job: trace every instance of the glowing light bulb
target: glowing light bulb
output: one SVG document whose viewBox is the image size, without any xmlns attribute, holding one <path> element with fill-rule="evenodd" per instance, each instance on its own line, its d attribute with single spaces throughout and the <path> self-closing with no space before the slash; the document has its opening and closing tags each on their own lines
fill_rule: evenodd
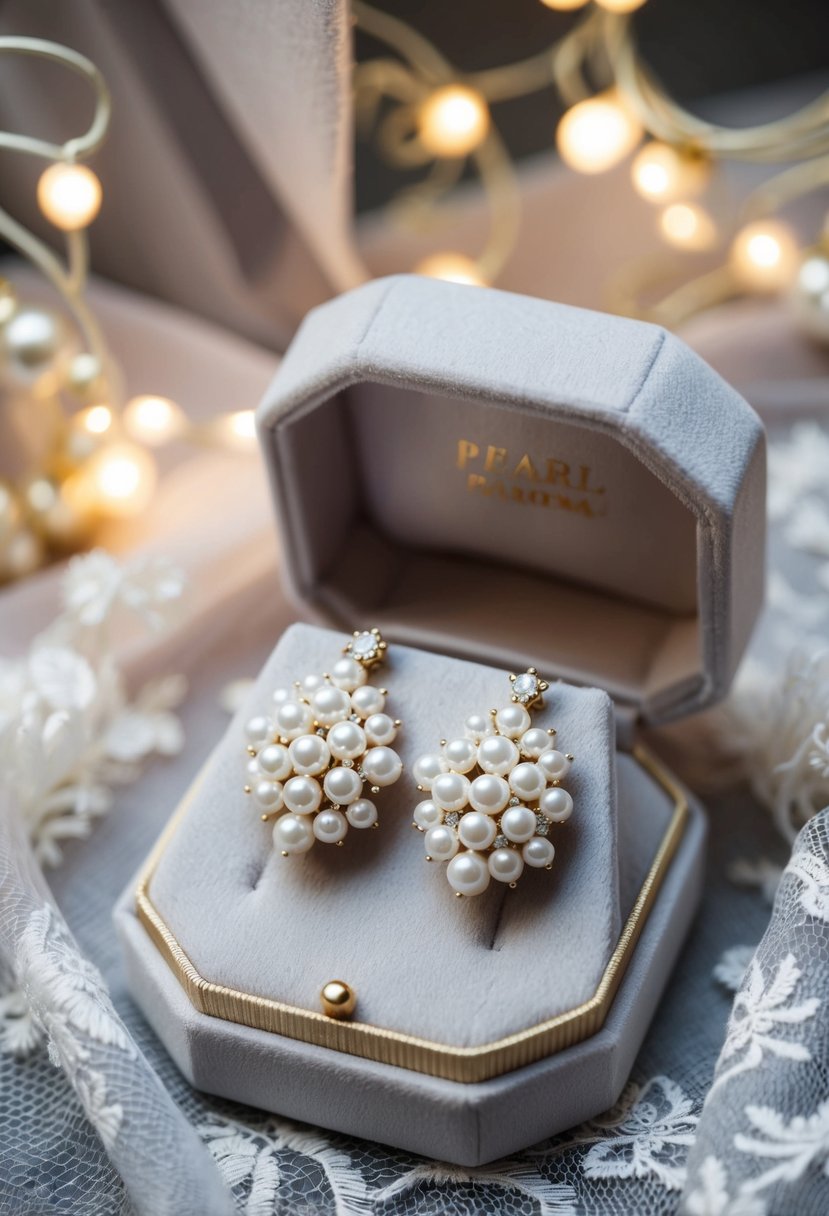
<svg viewBox="0 0 829 1216">
<path fill-rule="evenodd" d="M 660 229 L 665 241 L 678 248 L 689 251 L 700 251 L 711 248 L 717 240 L 717 231 L 713 220 L 706 210 L 696 204 L 682 203 L 675 203 L 665 208 L 660 217 Z"/>
<path fill-rule="evenodd" d="M 414 268 L 414 273 L 455 283 L 475 286 L 485 286 L 486 282 L 478 268 L 476 262 L 462 254 L 451 252 L 441 252 L 429 256 L 419 262 Z"/>
<path fill-rule="evenodd" d="M 112 427 L 113 417 L 111 409 L 104 405 L 98 405 L 87 408 L 75 415 L 74 424 L 91 435 L 100 435 L 105 433 Z"/>
<path fill-rule="evenodd" d="M 626 14 L 634 11 L 643 6 L 646 0 L 596 0 L 599 6 L 609 12 L 619 14 Z"/>
<path fill-rule="evenodd" d="M 85 227 L 99 214 L 102 198 L 100 179 L 85 165 L 58 162 L 48 167 L 40 177 L 37 188 L 38 203 L 43 214 L 54 225 L 64 231 L 74 231 Z"/>
<path fill-rule="evenodd" d="M 551 9 L 559 11 L 572 11 L 584 7 L 588 2 L 588 0 L 541 0 L 542 4 Z"/>
<path fill-rule="evenodd" d="M 186 417 L 176 403 L 164 397 L 152 396 L 138 396 L 129 401 L 124 410 L 123 419 L 125 428 L 132 438 L 149 446 L 161 446 L 180 436 L 186 429 L 187 423 Z"/>
<path fill-rule="evenodd" d="M 203 432 L 206 439 L 218 446 L 243 454 L 254 453 L 257 448 L 257 440 L 254 409 L 238 411 L 221 416 L 208 423 Z"/>
<path fill-rule="evenodd" d="M 731 265 L 743 287 L 757 292 L 775 292 L 790 286 L 795 274 L 799 258 L 798 244 L 794 234 L 788 226 L 777 220 L 761 220 L 747 224 L 737 235 L 731 247 Z"/>
<path fill-rule="evenodd" d="M 670 203 L 678 198 L 696 194 L 704 185 L 709 172 L 707 162 L 700 157 L 679 150 L 671 145 L 652 140 L 636 155 L 631 168 L 632 181 L 639 195 L 648 201 L 660 203 Z"/>
<path fill-rule="evenodd" d="M 569 109 L 560 120 L 556 134 L 558 150 L 565 163 L 574 170 L 589 174 L 604 172 L 618 163 L 632 151 L 642 136 L 642 128 L 635 118 L 627 111 L 612 91 L 578 103 Z"/>
<path fill-rule="evenodd" d="M 104 448 L 90 459 L 84 471 L 87 491 L 96 508 L 103 514 L 115 517 L 126 517 L 136 515 L 146 508 L 151 499 L 157 479 L 155 462 L 149 453 L 137 445 L 128 443 L 115 443 Z"/>
<path fill-rule="evenodd" d="M 458 157 L 467 155 L 480 145 L 489 130 L 490 118 L 486 101 L 480 93 L 465 85 L 454 84 L 441 87 L 432 92 L 421 105 L 418 116 L 418 132 L 421 143 L 435 157 Z"/>
</svg>

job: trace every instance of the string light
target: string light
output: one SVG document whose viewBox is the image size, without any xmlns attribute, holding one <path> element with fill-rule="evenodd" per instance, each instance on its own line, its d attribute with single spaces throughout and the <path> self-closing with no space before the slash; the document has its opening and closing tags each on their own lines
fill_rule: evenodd
<svg viewBox="0 0 829 1216">
<path fill-rule="evenodd" d="M 79 412 L 74 418 L 74 425 L 79 429 L 95 436 L 103 435 L 111 429 L 113 422 L 113 415 L 111 409 L 104 405 L 96 405 Z"/>
<path fill-rule="evenodd" d="M 730 254 L 731 265 L 743 286 L 758 292 L 777 292 L 791 285 L 796 271 L 799 255 L 798 245 L 793 232 L 786 224 L 776 220 L 759 220 L 748 224 L 738 233 L 732 244 Z"/>
<path fill-rule="evenodd" d="M 440 252 L 427 257 L 415 266 L 415 273 L 425 276 L 456 283 L 474 286 L 484 286 L 485 282 L 475 262 L 462 254 L 453 252 Z"/>
<path fill-rule="evenodd" d="M 625 108 L 614 93 L 610 92 L 577 103 L 562 116 L 555 137 L 560 155 L 568 166 L 582 173 L 589 174 L 601 173 L 613 167 L 632 151 L 641 138 L 642 130 L 635 118 Z"/>
<path fill-rule="evenodd" d="M 187 428 L 187 421 L 179 406 L 169 399 L 162 397 L 145 395 L 133 398 L 124 409 L 123 420 L 125 428 L 132 438 L 151 447 L 161 446 L 184 434 Z"/>
<path fill-rule="evenodd" d="M 40 177 L 37 188 L 37 198 L 40 209 L 46 218 L 62 231 L 71 232 L 87 227 L 98 214 L 102 200 L 102 191 L 100 181 L 91 169 L 81 164 L 57 163 L 48 167 Z"/>
<path fill-rule="evenodd" d="M 255 421 L 255 413 L 251 408 L 228 414 L 207 424 L 201 433 L 203 439 L 242 454 L 252 453 L 256 450 L 257 444 Z"/>
<path fill-rule="evenodd" d="M 660 141 L 650 141 L 634 158 L 631 168 L 631 177 L 637 193 L 647 201 L 658 203 L 668 203 L 697 194 L 704 187 L 708 174 L 708 166 L 703 158 L 682 151 L 678 148 Z"/>
<path fill-rule="evenodd" d="M 644 5 L 645 0 L 596 0 L 597 4 L 606 11 L 615 14 L 628 14 L 635 11 Z"/>
<path fill-rule="evenodd" d="M 541 3 L 548 8 L 559 11 L 573 11 L 583 7 L 588 3 L 588 0 L 541 0 Z"/>
<path fill-rule="evenodd" d="M 150 502 L 156 485 L 157 475 L 155 463 L 152 457 L 144 448 L 132 443 L 121 442 L 107 446 L 94 455 L 87 464 L 78 481 L 79 498 L 105 516 L 119 518 L 134 516 L 146 509 Z"/>
<path fill-rule="evenodd" d="M 485 100 L 476 90 L 461 84 L 452 84 L 438 88 L 429 95 L 421 105 L 418 114 L 418 133 L 421 144 L 431 154 L 438 157 L 464 157 L 480 146 L 487 134 L 490 124 L 489 111 Z"/>
<path fill-rule="evenodd" d="M 689 203 L 674 203 L 666 208 L 661 214 L 659 224 L 661 232 L 667 242 L 677 248 L 689 251 L 703 251 L 713 247 L 717 239 L 717 229 L 712 217 L 700 205 Z"/>
</svg>

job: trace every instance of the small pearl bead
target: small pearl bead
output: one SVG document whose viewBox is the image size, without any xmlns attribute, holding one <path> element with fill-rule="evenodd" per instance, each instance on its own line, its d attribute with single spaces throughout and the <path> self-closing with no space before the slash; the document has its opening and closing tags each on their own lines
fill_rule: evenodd
<svg viewBox="0 0 829 1216">
<path fill-rule="evenodd" d="M 259 780 L 253 788 L 252 792 L 255 803 L 264 810 L 278 810 L 283 804 L 283 788 L 280 783 L 266 780 Z"/>
<path fill-rule="evenodd" d="M 531 721 L 530 714 L 522 705 L 512 704 L 498 711 L 495 719 L 497 728 L 501 734 L 511 738 L 516 738 L 522 735 L 530 726 Z"/>
<path fill-rule="evenodd" d="M 489 871 L 493 878 L 504 883 L 512 883 L 517 881 L 523 872 L 524 864 L 521 853 L 515 850 L 504 847 L 496 850 L 490 854 L 488 861 Z"/>
<path fill-rule="evenodd" d="M 258 753 L 257 760 L 258 765 L 262 772 L 277 780 L 285 780 L 291 773 L 293 768 L 290 754 L 287 748 L 280 744 L 272 744 L 265 747 Z"/>
<path fill-rule="evenodd" d="M 423 800 L 415 808 L 413 815 L 414 822 L 422 829 L 426 830 L 441 823 L 442 819 L 442 810 L 431 800 Z"/>
<path fill-rule="evenodd" d="M 302 735 L 292 741 L 289 748 L 290 758 L 296 773 L 300 775 L 316 775 L 322 772 L 328 765 L 330 758 L 329 749 L 324 739 L 316 735 Z"/>
<path fill-rule="evenodd" d="M 313 714 L 308 705 L 295 701 L 286 701 L 278 707 L 276 714 L 276 722 L 278 733 L 287 739 L 292 740 L 300 735 L 309 733 L 313 725 Z"/>
<path fill-rule="evenodd" d="M 296 854 L 304 852 L 311 848 L 314 842 L 314 836 L 310 821 L 292 814 L 288 814 L 277 820 L 273 830 L 273 838 L 275 847 L 281 852 Z"/>
<path fill-rule="evenodd" d="M 551 864 L 555 855 L 555 849 L 551 842 L 543 837 L 534 837 L 523 846 L 522 855 L 525 863 L 529 866 L 535 868 L 542 868 Z"/>
<path fill-rule="evenodd" d="M 508 839 L 517 843 L 524 843 L 534 835 L 536 826 L 536 816 L 534 812 L 525 807 L 513 807 L 504 812 L 500 821 L 500 830 Z"/>
<path fill-rule="evenodd" d="M 258 715 L 248 720 L 245 729 L 248 740 L 253 744 L 261 743 L 267 738 L 271 731 L 271 723 L 269 719 L 263 715 Z"/>
<path fill-rule="evenodd" d="M 440 774 L 433 782 L 431 791 L 433 800 L 443 811 L 458 811 L 468 804 L 469 782 L 464 775 L 452 772 Z"/>
<path fill-rule="evenodd" d="M 559 787 L 550 787 L 544 793 L 539 804 L 540 811 L 546 816 L 555 822 L 565 822 L 570 816 L 573 809 L 573 799 L 567 791 Z"/>
<path fill-rule="evenodd" d="M 509 739 L 499 736 L 492 736 L 482 740 L 478 748 L 478 763 L 485 772 L 504 776 L 518 763 L 519 757 L 518 747 Z"/>
<path fill-rule="evenodd" d="M 342 690 L 331 685 L 323 685 L 312 695 L 311 706 L 314 718 L 323 726 L 328 727 L 349 717 L 350 710 L 350 699 L 347 693 Z"/>
<path fill-rule="evenodd" d="M 524 732 L 519 742 L 520 749 L 523 755 L 536 760 L 544 752 L 549 750 L 552 746 L 551 736 L 543 728 L 535 727 Z"/>
<path fill-rule="evenodd" d="M 366 683 L 367 673 L 364 667 L 353 658 L 346 656 L 336 662 L 331 671 L 331 680 L 335 686 L 349 693 Z"/>
<path fill-rule="evenodd" d="M 381 787 L 385 787 L 391 785 L 398 780 L 402 771 L 402 761 L 396 752 L 390 748 L 382 746 L 370 749 L 366 754 L 363 760 L 362 768 L 367 778 L 371 784 Z"/>
<path fill-rule="evenodd" d="M 342 805 L 346 805 L 356 800 L 362 792 L 362 781 L 355 770 L 351 768 L 336 767 L 329 770 L 325 777 L 323 786 L 326 797 L 332 802 Z"/>
<path fill-rule="evenodd" d="M 286 782 L 283 791 L 284 802 L 289 811 L 299 814 L 309 814 L 314 812 L 319 808 L 322 797 L 322 791 L 320 785 L 314 778 L 305 776 L 296 776 Z"/>
<path fill-rule="evenodd" d="M 469 801 L 474 810 L 490 815 L 497 814 L 506 806 L 510 796 L 509 786 L 502 777 L 492 774 L 487 774 L 475 778 L 470 786 Z"/>
<path fill-rule="evenodd" d="M 447 880 L 454 891 L 459 894 L 470 897 L 481 894 L 487 889 L 490 879 L 490 873 L 485 860 L 476 853 L 467 852 L 454 857 L 450 862 L 447 868 Z"/>
<path fill-rule="evenodd" d="M 348 826 L 345 816 L 340 811 L 327 809 L 320 812 L 313 820 L 313 835 L 323 843 L 334 844 L 343 839 L 347 832 Z"/>
<path fill-rule="evenodd" d="M 439 755 L 434 753 L 420 756 L 414 763 L 412 773 L 416 784 L 426 790 L 431 790 L 434 780 L 442 773 L 447 771 L 446 761 Z"/>
<path fill-rule="evenodd" d="M 510 787 L 516 795 L 527 801 L 533 801 L 541 796 L 546 786 L 546 779 L 542 771 L 536 764 L 525 762 L 517 765 L 510 774 L 509 779 Z"/>
<path fill-rule="evenodd" d="M 477 746 L 471 739 L 460 738 L 448 742 L 444 749 L 444 756 L 449 768 L 453 771 L 466 774 L 477 764 Z"/>
<path fill-rule="evenodd" d="M 286 701 L 295 699 L 295 690 L 284 687 L 277 687 L 272 694 L 272 700 L 276 705 L 280 705 Z"/>
<path fill-rule="evenodd" d="M 488 815 L 472 811 L 467 813 L 462 816 L 458 826 L 459 839 L 467 848 L 481 850 L 488 848 L 493 842 L 497 833 L 496 825 L 493 819 Z"/>
<path fill-rule="evenodd" d="M 377 822 L 378 815 L 376 806 L 369 799 L 358 799 L 347 806 L 346 815 L 349 824 L 356 829 L 369 829 Z"/>
<path fill-rule="evenodd" d="M 353 692 L 351 696 L 351 706 L 353 710 L 362 720 L 373 714 L 383 712 L 385 704 L 385 698 L 381 690 L 370 684 L 364 684 Z"/>
<path fill-rule="evenodd" d="M 538 763 L 548 780 L 554 780 L 561 779 L 566 776 L 570 768 L 570 762 L 564 754 L 556 750 L 549 750 L 540 757 Z"/>
<path fill-rule="evenodd" d="M 370 716 L 366 719 L 364 726 L 366 737 L 369 743 L 373 745 L 386 745 L 393 742 L 397 733 L 397 729 L 392 719 L 386 713 L 378 713 Z"/>
<path fill-rule="evenodd" d="M 349 721 L 345 721 L 336 724 L 329 731 L 327 737 L 327 743 L 331 753 L 338 759 L 355 759 L 366 751 L 367 741 L 364 730 L 356 723 Z"/>
<path fill-rule="evenodd" d="M 459 847 L 457 833 L 452 829 L 446 826 L 435 826 L 427 831 L 425 835 L 425 850 L 427 855 L 438 861 L 447 861 L 457 853 Z"/>
<path fill-rule="evenodd" d="M 486 736 L 494 734 L 494 729 L 491 718 L 487 715 L 479 714 L 472 714 L 466 719 L 465 726 L 465 731 L 467 738 L 477 743 Z"/>
</svg>

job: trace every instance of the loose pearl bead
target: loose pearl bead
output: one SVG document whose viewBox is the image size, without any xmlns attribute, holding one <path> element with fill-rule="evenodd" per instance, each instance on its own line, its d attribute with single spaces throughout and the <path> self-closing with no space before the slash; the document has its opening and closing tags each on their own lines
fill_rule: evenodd
<svg viewBox="0 0 829 1216">
<path fill-rule="evenodd" d="M 485 860 L 474 852 L 467 852 L 455 857 L 449 862 L 447 869 L 447 879 L 454 892 L 469 897 L 479 895 L 487 889 L 490 879 L 490 873 Z"/>
<path fill-rule="evenodd" d="M 323 843 L 334 844 L 341 840 L 347 834 L 348 826 L 345 816 L 339 810 L 323 810 L 313 819 L 313 835 Z"/>
<path fill-rule="evenodd" d="M 515 744 L 509 739 L 499 736 L 492 736 L 482 740 L 478 748 L 478 763 L 485 772 L 504 776 L 516 765 L 519 759 L 519 753 Z"/>
<path fill-rule="evenodd" d="M 332 685 L 323 685 L 313 695 L 311 701 L 313 715 L 320 724 L 327 727 L 344 720 L 349 716 L 351 706 L 349 695 L 341 689 L 337 688 Z"/>
<path fill-rule="evenodd" d="M 541 796 L 546 786 L 546 779 L 543 772 L 536 764 L 525 762 L 516 766 L 510 774 L 509 781 L 510 787 L 516 795 L 527 801 L 533 801 Z"/>
<path fill-rule="evenodd" d="M 520 736 L 529 728 L 531 721 L 530 714 L 522 705 L 512 704 L 498 711 L 495 721 L 500 733 L 510 738 L 516 738 Z"/>
<path fill-rule="evenodd" d="M 304 852 L 311 848 L 314 842 L 314 835 L 310 822 L 306 819 L 289 813 L 277 820 L 273 830 L 273 838 L 276 849 L 288 854 L 296 854 Z"/>
<path fill-rule="evenodd" d="M 470 786 L 469 801 L 474 810 L 490 815 L 497 814 L 506 806 L 510 796 L 509 786 L 502 777 L 492 774 L 487 774 L 475 778 Z"/>
<path fill-rule="evenodd" d="M 555 855 L 555 849 L 551 842 L 543 837 L 534 837 L 524 845 L 522 851 L 523 860 L 529 866 L 535 868 L 542 868 L 551 864 Z"/>
<path fill-rule="evenodd" d="M 495 850 L 491 853 L 488 860 L 488 869 L 493 878 L 504 883 L 512 883 L 518 881 L 525 865 L 520 852 L 506 847 Z"/>
<path fill-rule="evenodd" d="M 547 817 L 555 822 L 565 822 L 570 816 L 573 809 L 573 799 L 567 791 L 559 787 L 551 787 L 544 792 L 539 804 L 539 809 Z"/>
<path fill-rule="evenodd" d="M 539 757 L 538 763 L 548 780 L 554 780 L 561 779 L 566 776 L 570 768 L 570 762 L 564 754 L 556 750 L 550 750 Z"/>
<path fill-rule="evenodd" d="M 425 833 L 425 853 L 434 860 L 441 861 L 447 861 L 457 853 L 459 847 L 457 834 L 454 830 L 444 825 L 431 828 Z"/>
<path fill-rule="evenodd" d="M 521 737 L 519 746 L 523 755 L 536 759 L 552 747 L 552 738 L 543 728 L 534 727 L 526 731 Z"/>
<path fill-rule="evenodd" d="M 266 739 L 270 732 L 271 728 L 271 724 L 269 719 L 263 715 L 258 715 L 248 720 L 245 730 L 248 740 L 253 744 L 261 743 Z"/>
<path fill-rule="evenodd" d="M 463 815 L 458 826 L 459 839 L 467 848 L 481 850 L 488 848 L 493 842 L 497 833 L 496 825 L 493 819 L 488 815 L 472 811 Z"/>
<path fill-rule="evenodd" d="M 466 719 L 465 726 L 465 731 L 467 738 L 477 743 L 486 736 L 491 735 L 494 733 L 491 717 L 481 714 L 472 714 Z"/>
<path fill-rule="evenodd" d="M 381 787 L 385 787 L 391 785 L 398 780 L 402 771 L 402 761 L 394 750 L 384 746 L 373 748 L 367 752 L 363 760 L 362 769 L 371 784 Z"/>
<path fill-rule="evenodd" d="M 256 762 L 263 773 L 277 780 L 284 780 L 290 775 L 293 769 L 291 757 L 287 748 L 280 744 L 270 744 L 262 749 L 258 754 Z"/>
<path fill-rule="evenodd" d="M 467 805 L 469 792 L 469 781 L 464 775 L 454 772 L 440 774 L 433 782 L 431 791 L 433 800 L 443 811 L 458 811 Z"/>
<path fill-rule="evenodd" d="M 327 743 L 331 753 L 338 759 L 354 759 L 362 755 L 366 749 L 367 741 L 364 730 L 356 723 L 349 721 L 345 721 L 336 724 L 329 731 L 327 737 Z"/>
<path fill-rule="evenodd" d="M 256 804 L 264 810 L 278 810 L 283 804 L 283 788 L 280 783 L 266 780 L 259 780 L 253 788 L 253 797 Z"/>
<path fill-rule="evenodd" d="M 414 763 L 412 773 L 416 784 L 426 790 L 431 790 L 434 780 L 442 773 L 447 772 L 447 764 L 439 754 L 426 754 L 419 757 Z"/>
<path fill-rule="evenodd" d="M 378 814 L 375 804 L 367 799 L 360 799 L 353 802 L 347 807 L 346 816 L 349 824 L 356 829 L 369 829 L 377 822 Z"/>
<path fill-rule="evenodd" d="M 414 822 L 422 829 L 426 830 L 441 823 L 442 819 L 442 810 L 431 800 L 423 800 L 415 808 L 413 815 Z"/>
<path fill-rule="evenodd" d="M 500 821 L 501 832 L 510 840 L 519 843 L 527 842 L 534 834 L 536 827 L 536 816 L 534 812 L 525 807 L 513 807 L 504 812 Z"/>
<path fill-rule="evenodd" d="M 365 722 L 364 726 L 366 737 L 369 743 L 373 745 L 384 745 L 392 743 L 396 737 L 397 729 L 392 719 L 385 713 L 372 714 Z"/>
<path fill-rule="evenodd" d="M 323 786 L 326 797 L 332 802 L 342 805 L 348 804 L 356 800 L 362 791 L 362 781 L 353 768 L 336 767 L 329 770 L 325 777 Z"/>
<path fill-rule="evenodd" d="M 295 694 L 293 689 L 289 689 L 285 687 L 278 687 L 273 691 L 272 698 L 273 702 L 278 706 L 286 701 L 295 699 Z"/>
<path fill-rule="evenodd" d="M 444 749 L 444 756 L 449 768 L 453 771 L 466 774 L 477 764 L 477 746 L 471 739 L 460 738 L 448 742 Z"/>
<path fill-rule="evenodd" d="M 295 772 L 300 775 L 316 775 L 322 772 L 328 765 L 330 758 L 329 749 L 324 739 L 316 735 L 302 735 L 291 742 L 289 749 L 290 757 Z"/>
<path fill-rule="evenodd" d="M 305 776 L 296 776 L 286 782 L 283 791 L 284 802 L 289 811 L 299 814 L 309 814 L 314 812 L 319 808 L 322 797 L 322 791 L 320 785 L 314 778 Z"/>
<path fill-rule="evenodd" d="M 325 683 L 323 677 L 317 674 L 308 674 L 301 680 L 301 689 L 306 696 L 310 696 Z"/>
<path fill-rule="evenodd" d="M 346 656 L 337 661 L 331 670 L 331 679 L 334 685 L 349 693 L 366 683 L 367 673 L 364 667 L 353 658 Z"/>
<path fill-rule="evenodd" d="M 313 725 L 313 714 L 308 705 L 295 701 L 286 701 L 279 706 L 276 713 L 276 722 L 278 733 L 289 740 L 296 738 L 300 735 L 309 733 Z"/>
<path fill-rule="evenodd" d="M 358 714 L 360 718 L 364 719 L 375 713 L 379 713 L 384 710 L 385 698 L 381 690 L 370 684 L 364 684 L 351 694 L 351 708 Z"/>
</svg>

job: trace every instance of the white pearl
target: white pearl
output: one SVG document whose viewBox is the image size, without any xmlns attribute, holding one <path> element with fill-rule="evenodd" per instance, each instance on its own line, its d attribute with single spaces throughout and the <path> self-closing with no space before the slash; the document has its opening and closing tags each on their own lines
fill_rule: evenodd
<svg viewBox="0 0 829 1216">
<path fill-rule="evenodd" d="M 302 691 L 306 696 L 310 696 L 325 683 L 323 677 L 317 674 L 308 674 L 301 680 L 301 687 Z"/>
<path fill-rule="evenodd" d="M 378 815 L 376 806 L 369 799 L 358 799 L 347 806 L 346 817 L 350 825 L 357 829 L 369 829 L 377 822 Z"/>
<path fill-rule="evenodd" d="M 276 710 L 276 723 L 278 732 L 281 736 L 291 740 L 303 734 L 308 734 L 313 725 L 313 715 L 308 705 L 300 702 L 291 700 L 283 702 Z"/>
<path fill-rule="evenodd" d="M 402 761 L 396 752 L 390 748 L 382 746 L 373 748 L 367 752 L 363 760 L 362 768 L 367 778 L 371 784 L 381 787 L 389 786 L 398 780 L 402 771 Z"/>
<path fill-rule="evenodd" d="M 449 768 L 453 771 L 466 774 L 477 764 L 477 748 L 475 742 L 466 738 L 460 738 L 448 742 L 444 749 L 444 756 Z"/>
<path fill-rule="evenodd" d="M 386 745 L 393 742 L 397 733 L 397 729 L 393 720 L 386 713 L 378 713 L 370 716 L 366 719 L 364 726 L 366 737 L 369 743 L 373 745 Z"/>
<path fill-rule="evenodd" d="M 333 684 L 346 692 L 350 693 L 365 683 L 367 679 L 367 672 L 361 664 L 351 657 L 344 656 L 335 663 L 330 673 Z"/>
<path fill-rule="evenodd" d="M 415 762 L 413 766 L 412 774 L 416 784 L 426 790 L 431 790 L 434 780 L 442 773 L 447 772 L 447 765 L 442 756 L 435 753 L 421 755 Z"/>
<path fill-rule="evenodd" d="M 539 804 L 539 808 L 542 813 L 554 822 L 563 822 L 570 818 L 573 808 L 573 799 L 567 791 L 559 787 L 550 787 L 544 793 Z"/>
<path fill-rule="evenodd" d="M 549 750 L 539 757 L 538 764 L 549 781 L 561 779 L 566 776 L 570 768 L 570 762 L 564 754 L 556 750 Z"/>
<path fill-rule="evenodd" d="M 324 739 L 316 735 L 302 735 L 292 741 L 289 747 L 290 759 L 297 774 L 302 775 L 316 775 L 322 772 L 328 765 L 330 758 L 330 754 L 328 746 Z"/>
<path fill-rule="evenodd" d="M 511 704 L 498 711 L 495 721 L 497 728 L 501 734 L 511 738 L 516 738 L 522 735 L 530 726 L 531 720 L 529 712 L 520 704 Z"/>
<path fill-rule="evenodd" d="M 329 770 L 325 777 L 323 786 L 326 797 L 332 802 L 342 805 L 348 804 L 356 800 L 362 792 L 362 780 L 353 768 L 336 767 Z"/>
<path fill-rule="evenodd" d="M 343 839 L 347 832 L 348 826 L 345 816 L 338 810 L 327 809 L 320 812 L 313 820 L 313 835 L 323 843 L 334 844 Z"/>
<path fill-rule="evenodd" d="M 290 754 L 286 747 L 280 744 L 271 744 L 263 748 L 258 754 L 256 762 L 263 773 L 277 780 L 285 780 L 291 773 L 293 768 Z"/>
<path fill-rule="evenodd" d="M 469 781 L 464 775 L 455 772 L 441 773 L 433 782 L 431 792 L 433 801 L 444 811 L 459 811 L 468 803 Z"/>
<path fill-rule="evenodd" d="M 385 698 L 381 689 L 369 684 L 364 684 L 351 694 L 351 707 L 362 720 L 373 714 L 383 712 L 385 705 Z"/>
<path fill-rule="evenodd" d="M 535 868 L 542 868 L 551 864 L 555 855 L 555 848 L 547 838 L 535 836 L 524 845 L 522 851 L 524 862 L 529 866 Z"/>
<path fill-rule="evenodd" d="M 351 705 L 349 695 L 343 690 L 327 684 L 316 690 L 311 699 L 311 706 L 315 719 L 323 726 L 328 727 L 349 717 Z"/>
<path fill-rule="evenodd" d="M 534 727 L 524 732 L 519 743 L 522 754 L 536 760 L 543 753 L 552 747 L 552 738 L 545 729 Z"/>
<path fill-rule="evenodd" d="M 482 740 L 478 748 L 478 763 L 485 772 L 504 776 L 516 765 L 519 759 L 519 752 L 514 742 L 502 736 L 492 736 Z"/>
<path fill-rule="evenodd" d="M 454 892 L 469 897 L 479 895 L 487 889 L 490 879 L 490 873 L 485 860 L 476 853 L 465 852 L 455 857 L 449 862 L 447 869 L 447 879 Z"/>
<path fill-rule="evenodd" d="M 430 828 L 425 835 L 425 853 L 434 860 L 441 861 L 447 861 L 457 853 L 459 847 L 457 833 L 451 828 L 444 825 Z"/>
<path fill-rule="evenodd" d="M 510 840 L 519 843 L 527 842 L 534 834 L 536 826 L 536 816 L 534 812 L 524 807 L 512 807 L 505 811 L 501 818 L 500 823 L 501 832 Z"/>
<path fill-rule="evenodd" d="M 474 810 L 490 815 L 497 814 L 506 806 L 510 796 L 509 786 L 503 777 L 492 774 L 485 774 L 474 779 L 470 785 L 469 802 Z"/>
<path fill-rule="evenodd" d="M 314 842 L 314 835 L 310 822 L 306 819 L 289 813 L 277 820 L 273 830 L 273 838 L 275 847 L 282 852 L 289 854 L 296 854 L 304 852 L 311 848 Z"/>
<path fill-rule="evenodd" d="M 424 800 L 417 805 L 413 813 L 413 819 L 419 828 L 426 830 L 441 823 L 442 819 L 442 810 L 431 800 Z"/>
<path fill-rule="evenodd" d="M 465 731 L 467 738 L 477 743 L 486 736 L 494 734 L 494 727 L 490 716 L 481 714 L 472 714 L 467 717 L 465 724 Z"/>
<path fill-rule="evenodd" d="M 458 825 L 458 833 L 461 843 L 470 849 L 482 850 L 488 848 L 493 842 L 497 833 L 496 824 L 490 815 L 472 811 L 463 815 Z"/>
<path fill-rule="evenodd" d="M 517 881 L 520 877 L 524 867 L 524 862 L 522 856 L 518 851 L 506 847 L 497 849 L 490 854 L 488 861 L 489 871 L 493 878 L 504 883 L 512 883 Z"/>
<path fill-rule="evenodd" d="M 533 801 L 541 796 L 546 786 L 546 778 L 538 765 L 526 761 L 517 765 L 510 774 L 509 779 L 510 787 L 516 795 L 527 801 Z"/>
<path fill-rule="evenodd" d="M 299 814 L 309 814 L 314 812 L 319 808 L 322 797 L 322 791 L 320 785 L 314 778 L 306 776 L 296 776 L 286 782 L 283 789 L 284 802 L 289 811 Z"/>
<path fill-rule="evenodd" d="M 284 687 L 277 687 L 272 694 L 272 700 L 276 705 L 280 705 L 286 701 L 295 699 L 295 690 Z"/>
<path fill-rule="evenodd" d="M 251 744 L 255 744 L 263 742 L 271 732 L 271 723 L 269 719 L 263 715 L 257 715 L 248 720 L 245 729 L 246 735 Z"/>
<path fill-rule="evenodd" d="M 329 731 L 327 737 L 327 743 L 332 755 L 339 759 L 354 759 L 362 755 L 366 749 L 367 741 L 364 730 L 356 722 L 345 721 L 336 724 Z"/>
<path fill-rule="evenodd" d="M 253 788 L 252 792 L 255 803 L 261 808 L 268 811 L 277 810 L 283 805 L 283 788 L 280 783 L 266 780 L 259 780 Z"/>
</svg>

